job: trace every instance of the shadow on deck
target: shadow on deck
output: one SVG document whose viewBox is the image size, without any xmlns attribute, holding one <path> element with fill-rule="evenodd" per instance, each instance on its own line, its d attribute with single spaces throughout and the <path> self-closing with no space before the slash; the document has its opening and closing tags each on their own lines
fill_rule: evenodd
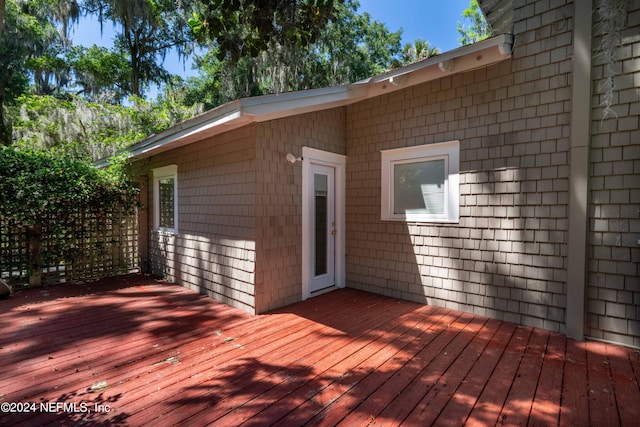
<svg viewBox="0 0 640 427">
<path fill-rule="evenodd" d="M 181 287 L 146 276 L 135 275 L 22 291 L 0 303 L 0 355 L 4 365 L 0 373 L 0 425 L 74 425 L 82 423 L 93 425 L 322 425 L 467 425 L 508 424 L 635 425 L 640 417 L 640 354 L 636 350 L 594 342 L 577 342 L 555 333 L 432 306 L 427 306 L 348 289 L 336 291 L 264 315 L 252 316 Z"/>
</svg>

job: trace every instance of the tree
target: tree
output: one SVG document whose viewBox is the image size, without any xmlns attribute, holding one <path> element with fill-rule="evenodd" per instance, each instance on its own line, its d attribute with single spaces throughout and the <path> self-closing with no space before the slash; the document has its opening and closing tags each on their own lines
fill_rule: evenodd
<svg viewBox="0 0 640 427">
<path fill-rule="evenodd" d="M 228 59 L 235 63 L 244 57 L 256 57 L 262 52 L 266 51 L 271 44 L 287 45 L 294 43 L 301 47 L 306 47 L 315 41 L 324 27 L 335 14 L 335 5 L 344 0 L 202 0 L 203 8 L 190 19 L 190 24 L 195 34 L 201 39 L 206 39 L 216 42 L 219 60 Z"/>
<path fill-rule="evenodd" d="M 369 14 L 357 15 L 358 1 L 349 0 L 344 2 L 335 2 L 333 16 L 308 45 L 300 44 L 296 38 L 289 40 L 276 38 L 259 46 L 266 49 L 253 57 L 253 52 L 245 51 L 243 56 L 234 59 L 231 54 L 221 55 L 217 46 L 195 62 L 202 75 L 189 81 L 191 88 L 186 88 L 188 99 L 203 99 L 197 97 L 204 95 L 211 106 L 218 105 L 231 99 L 268 93 L 274 93 L 345 84 L 363 79 L 387 70 L 395 62 L 400 51 L 400 31 L 390 32 L 382 22 L 373 20 Z"/>
<path fill-rule="evenodd" d="M 23 14 L 33 17 L 38 23 L 37 39 L 33 38 L 28 46 L 28 54 L 25 65 L 31 71 L 35 93 L 43 95 L 62 94 L 66 85 L 70 82 L 69 68 L 64 58 L 71 44 L 69 37 L 69 28 L 78 21 L 80 14 L 80 9 L 77 1 L 51 0 L 31 0 L 19 2 Z"/>
<path fill-rule="evenodd" d="M 16 141 L 14 145 L 24 149 L 55 153 L 62 157 L 94 161 L 111 155 L 152 134 L 158 133 L 201 112 L 201 105 L 185 106 L 169 97 L 152 103 L 141 99 L 136 99 L 128 106 L 89 102 L 81 97 L 71 96 L 63 100 L 52 96 L 29 95 L 20 97 L 18 101 L 20 108 L 14 115 L 13 131 Z"/>
<path fill-rule="evenodd" d="M 28 48 L 30 41 L 37 39 L 39 28 L 36 20 L 32 17 L 23 15 L 18 5 L 14 0 L 9 0 L 3 3 L 4 8 L 3 12 L 2 27 L 0 34 L 0 67 L 1 71 L 0 76 L 0 145 L 8 145 L 11 141 L 11 127 L 5 114 L 7 106 L 12 104 L 15 98 L 27 90 L 29 81 L 28 71 L 25 65 L 25 58 L 29 57 Z"/>
<path fill-rule="evenodd" d="M 436 47 L 430 45 L 429 42 L 418 38 L 411 44 L 405 44 L 405 45 L 400 56 L 401 62 L 399 65 L 406 65 L 420 61 L 440 54 L 440 50 Z"/>
<path fill-rule="evenodd" d="M 76 94 L 82 96 L 91 101 L 101 101 L 116 104 L 131 94 L 130 78 L 131 74 L 131 64 L 123 54 L 115 50 L 94 45 L 88 48 L 83 46 L 72 47 L 67 57 L 67 63 L 75 78 L 73 86 L 77 88 Z"/>
<path fill-rule="evenodd" d="M 186 8 L 191 7 L 191 2 L 184 0 L 180 1 L 166 0 L 85 0 L 85 6 L 87 10 L 98 15 L 101 24 L 107 20 L 119 25 L 121 29 L 115 40 L 116 49 L 127 54 L 130 64 L 130 94 L 137 96 L 143 95 L 145 88 L 151 83 L 160 84 L 169 81 L 170 75 L 160 64 L 170 50 L 174 49 L 181 55 L 187 54 L 190 50 L 192 45 L 187 42 L 191 39 L 189 26 L 186 17 Z"/>
<path fill-rule="evenodd" d="M 457 30 L 461 36 L 458 40 L 461 46 L 478 42 L 492 36 L 491 30 L 487 23 L 478 3 L 477 0 L 471 0 L 468 8 L 464 10 L 462 15 L 464 19 L 464 23 L 468 23 L 468 27 L 458 21 Z"/>
</svg>

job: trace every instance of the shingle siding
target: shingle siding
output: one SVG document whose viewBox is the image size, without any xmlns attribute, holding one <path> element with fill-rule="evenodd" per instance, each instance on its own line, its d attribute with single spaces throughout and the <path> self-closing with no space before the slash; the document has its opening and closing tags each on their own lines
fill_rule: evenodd
<svg viewBox="0 0 640 427">
<path fill-rule="evenodd" d="M 591 171 L 590 182 L 589 267 L 587 301 L 587 334 L 592 337 L 640 347 L 640 311 L 638 305 L 640 298 L 640 246 L 637 242 L 640 238 L 640 78 L 640 1 L 628 1 L 626 25 L 620 36 L 621 44 L 616 50 L 616 62 L 612 68 L 615 72 L 612 110 L 616 112 L 603 119 L 604 111 L 603 101 L 606 86 L 602 83 L 607 75 L 604 59 L 599 50 L 602 33 L 600 15 L 594 12 L 592 111 Z"/>
<path fill-rule="evenodd" d="M 345 112 L 342 107 L 253 125 L 226 133 L 198 143 L 175 149 L 153 157 L 151 162 L 138 165 L 140 174 L 149 173 L 151 169 L 172 164 L 178 165 L 179 207 L 178 234 L 174 236 L 151 230 L 150 261 L 152 272 L 251 313 L 259 313 L 301 300 L 301 244 L 302 184 L 300 163 L 292 165 L 284 159 L 288 151 L 300 156 L 304 146 L 345 154 Z M 149 193 L 148 212 L 153 217 L 153 193 Z"/>
<path fill-rule="evenodd" d="M 304 146 L 342 154 L 345 154 L 345 108 L 337 108 L 258 124 L 257 139 L 256 225 L 256 245 L 258 256 L 256 275 L 256 309 L 258 313 L 300 301 L 302 297 L 302 168 L 301 163 L 291 164 L 284 159 L 288 152 L 300 157 Z"/>
<path fill-rule="evenodd" d="M 451 76 L 353 105 L 348 108 L 347 147 L 347 282 L 349 286 L 407 299 L 435 304 L 563 332 L 566 301 L 566 283 L 569 121 L 571 25 L 572 5 L 561 2 L 541 15 L 534 15 L 535 5 L 526 5 L 514 11 L 517 41 L 512 59 L 488 68 Z M 446 141 L 460 139 L 460 223 L 455 225 L 401 223 L 380 221 L 380 150 Z"/>
<path fill-rule="evenodd" d="M 168 279 L 251 313 L 255 311 L 255 239 L 256 231 L 255 198 L 256 173 L 255 168 L 255 126 L 249 126 L 199 143 L 172 150 L 155 156 L 144 167 L 148 171 L 154 168 L 172 164 L 178 164 L 178 235 L 155 232 L 151 219 L 150 248 L 151 271 Z M 153 192 L 149 191 L 148 211 L 151 218 L 153 214 Z"/>
</svg>

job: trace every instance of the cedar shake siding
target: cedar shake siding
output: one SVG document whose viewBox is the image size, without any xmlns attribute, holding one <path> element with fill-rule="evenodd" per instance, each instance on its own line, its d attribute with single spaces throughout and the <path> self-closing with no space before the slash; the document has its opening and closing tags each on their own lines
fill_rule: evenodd
<svg viewBox="0 0 640 427">
<path fill-rule="evenodd" d="M 513 14 L 501 14 L 496 23 L 513 29 L 513 37 L 501 36 L 345 87 L 323 89 L 235 101 L 137 147 L 137 169 L 153 183 L 152 169 L 177 165 L 178 182 L 178 233 L 154 231 L 152 190 L 148 192 L 149 262 L 153 272 L 251 313 L 262 313 L 303 299 L 302 164 L 286 162 L 287 153 L 302 157 L 304 146 L 346 156 L 345 216 L 343 277 L 348 287 L 561 332 L 578 339 L 586 337 L 640 347 L 640 0 L 627 1 L 626 24 L 616 54 L 612 115 L 602 119 L 606 68 L 599 50 L 600 17 L 567 0 L 503 0 L 513 6 Z M 459 221 L 450 206 L 440 222 L 398 221 L 402 214 L 382 206 L 382 151 L 450 142 L 439 147 L 456 147 L 446 161 L 445 175 L 456 179 L 453 163 L 459 144 Z M 404 151 L 385 152 L 385 161 L 402 163 Z M 436 159 L 419 149 L 420 162 L 443 161 L 445 153 Z M 424 192 L 440 193 L 430 180 Z M 384 199 L 393 200 L 393 189 L 385 188 Z M 431 211 L 413 219 L 434 218 Z M 586 4 L 597 10 L 595 1 Z"/>
<path fill-rule="evenodd" d="M 347 286 L 420 302 L 438 305 L 557 331 L 565 330 L 568 206 L 570 87 L 571 63 L 571 18 L 574 5 L 556 1 L 542 14 L 533 13 L 539 9 L 530 4 L 514 10 L 515 48 L 512 58 L 494 66 L 447 77 L 401 91 L 371 99 L 348 107 L 347 134 Z M 442 142 L 460 140 L 460 220 L 458 224 L 407 223 L 380 220 L 381 186 L 380 150 Z"/>
<path fill-rule="evenodd" d="M 251 313 L 259 313 L 301 300 L 301 219 L 302 193 L 300 164 L 292 165 L 284 160 L 288 151 L 300 155 L 303 146 L 341 153 L 345 153 L 345 112 L 343 107 L 255 124 L 154 156 L 151 161 L 142 160 L 140 168 L 152 178 L 151 169 L 174 164 L 178 166 L 178 235 L 155 231 L 153 223 L 153 191 L 149 191 L 150 258 L 151 272 Z"/>
<path fill-rule="evenodd" d="M 345 155 L 345 139 L 346 129 L 344 108 L 337 108 L 263 123 L 258 126 L 256 201 L 257 249 L 256 280 L 256 312 L 262 312 L 302 300 L 302 271 L 301 267 L 302 251 L 302 168 L 300 163 L 292 164 L 284 160 L 287 152 L 301 157 L 303 146 Z"/>
<path fill-rule="evenodd" d="M 640 117 L 640 1 L 629 1 L 626 29 L 621 33 L 621 45 L 616 51 L 618 60 L 613 69 L 615 89 L 612 108 L 615 113 L 603 119 L 606 67 L 603 56 L 599 52 L 601 33 L 598 13 L 594 13 L 593 68 L 591 141 L 589 251 L 587 303 L 587 334 L 592 337 L 640 347 L 640 244 Z"/>
<path fill-rule="evenodd" d="M 155 231 L 150 219 L 150 263 L 152 272 L 187 287 L 252 313 L 255 306 L 254 296 L 256 216 L 255 196 L 256 174 L 255 143 L 256 126 L 249 126 L 157 155 L 145 167 L 149 170 L 162 166 L 173 164 L 178 165 L 178 235 Z M 153 195 L 149 194 L 149 216 L 153 219 Z"/>
</svg>

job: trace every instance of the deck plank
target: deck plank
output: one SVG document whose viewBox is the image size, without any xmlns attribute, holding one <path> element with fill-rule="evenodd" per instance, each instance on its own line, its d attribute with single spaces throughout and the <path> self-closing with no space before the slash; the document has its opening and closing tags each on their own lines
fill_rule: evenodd
<svg viewBox="0 0 640 427">
<path fill-rule="evenodd" d="M 481 426 L 492 425 L 506 421 L 498 418 L 513 383 L 522 358 L 523 358 L 526 347 L 532 334 L 532 328 L 522 326 L 518 326 L 502 356 L 493 372 L 467 420 L 466 424 L 470 426 Z"/>
<path fill-rule="evenodd" d="M 597 425 L 601 426 L 608 425 L 616 426 L 620 424 L 610 371 L 610 363 L 608 359 L 605 344 L 596 342 L 586 342 L 587 367 L 588 371 L 587 378 L 588 382 L 589 402 L 589 421 L 591 425 Z"/>
<path fill-rule="evenodd" d="M 631 361 L 633 356 L 633 351 L 629 349 L 610 345 L 606 347 L 608 359 L 612 376 L 613 388 L 615 393 L 621 425 L 630 426 L 637 424 L 640 419 L 640 386 L 635 377 Z"/>
<path fill-rule="evenodd" d="M 548 331 L 538 329 L 533 331 L 531 337 L 524 353 L 507 399 L 498 418 L 500 422 L 504 424 L 521 425 L 526 425 L 530 415 L 536 390 L 539 383 L 542 366 L 549 335 Z"/>
<path fill-rule="evenodd" d="M 542 426 L 557 425 L 559 421 L 562 391 L 564 360 L 566 337 L 551 332 L 548 342 L 543 361 L 539 379 L 528 423 L 531 426 Z"/>
<path fill-rule="evenodd" d="M 5 364 L 0 374 L 0 402 L 46 402 L 90 405 L 92 412 L 61 411 L 21 413 L 0 413 L 0 425 L 14 426 L 29 425 L 247 425 L 452 425 L 521 424 L 538 425 L 635 425 L 640 417 L 640 351 L 609 344 L 571 340 L 559 334 L 438 307 L 422 305 L 349 289 L 339 290 L 259 316 L 252 316 L 181 287 L 142 275 L 123 277 L 21 291 L 0 303 L 0 325 L 7 331 L 0 336 L 0 356 Z M 93 411 L 95 404 L 108 405 L 109 411 Z"/>
<path fill-rule="evenodd" d="M 568 340 L 566 347 L 564 370 L 564 376 L 561 406 L 560 411 L 560 426 L 566 426 L 589 425 L 589 400 L 587 376 L 587 366 L 586 343 Z"/>
</svg>

